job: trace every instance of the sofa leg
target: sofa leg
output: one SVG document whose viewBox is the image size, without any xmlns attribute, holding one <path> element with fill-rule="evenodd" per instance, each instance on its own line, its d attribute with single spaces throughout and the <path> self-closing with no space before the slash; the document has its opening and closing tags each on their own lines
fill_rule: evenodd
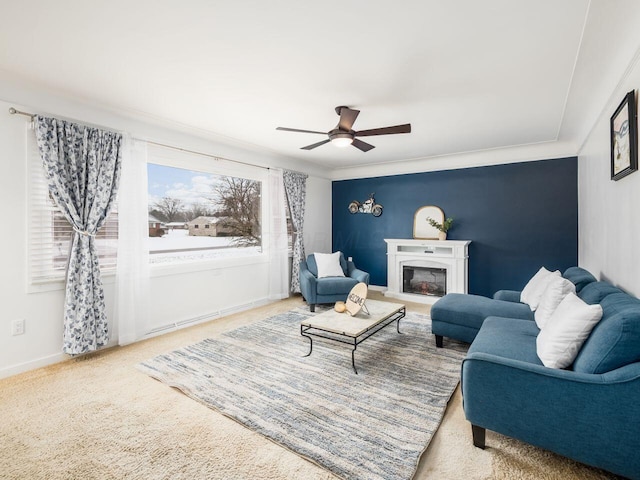
<svg viewBox="0 0 640 480">
<path fill-rule="evenodd" d="M 481 449 L 485 450 L 485 440 L 486 432 L 485 428 L 477 426 L 472 424 L 472 430 L 473 442 L 474 446 Z"/>
<path fill-rule="evenodd" d="M 441 348 L 443 347 L 443 336 L 439 335 L 435 335 L 436 347 Z"/>
<path fill-rule="evenodd" d="M 311 304 L 309 305 L 310 307 L 310 312 L 315 312 L 315 304 Z"/>
</svg>

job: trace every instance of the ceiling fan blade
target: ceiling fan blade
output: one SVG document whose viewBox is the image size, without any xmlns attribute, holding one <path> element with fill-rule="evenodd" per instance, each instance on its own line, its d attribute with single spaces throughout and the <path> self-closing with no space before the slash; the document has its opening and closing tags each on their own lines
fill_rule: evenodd
<svg viewBox="0 0 640 480">
<path fill-rule="evenodd" d="M 311 150 L 317 147 L 330 142 L 329 138 L 320 142 L 303 147 L 300 148 L 306 150 Z"/>
<path fill-rule="evenodd" d="M 352 145 L 357 148 L 364 152 L 366 152 L 374 148 L 375 148 L 375 146 L 354 138 Z"/>
<path fill-rule="evenodd" d="M 360 112 L 361 111 L 352 109 L 346 107 L 340 107 L 340 120 L 338 126 L 338 128 L 347 132 L 351 130 L 354 123 Z"/>
<path fill-rule="evenodd" d="M 359 131 L 355 132 L 355 136 L 360 137 L 366 136 L 383 135 L 409 133 L 411 132 L 411 124 L 404 124 L 401 125 L 379 128 Z"/>
<path fill-rule="evenodd" d="M 276 130 L 288 131 L 293 132 L 305 133 L 320 134 L 327 135 L 327 132 L 312 131 L 308 130 L 297 129 L 282 127 L 277 127 Z"/>
</svg>

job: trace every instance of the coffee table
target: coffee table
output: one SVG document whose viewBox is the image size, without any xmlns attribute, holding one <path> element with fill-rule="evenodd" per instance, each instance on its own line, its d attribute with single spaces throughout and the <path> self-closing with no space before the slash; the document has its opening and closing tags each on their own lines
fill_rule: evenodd
<svg viewBox="0 0 640 480">
<path fill-rule="evenodd" d="M 300 327 L 301 336 L 307 337 L 310 341 L 310 351 L 305 356 L 311 355 L 313 347 L 313 336 L 318 337 L 354 346 L 351 353 L 353 371 L 358 374 L 355 364 L 355 352 L 358 345 L 393 322 L 397 320 L 397 331 L 400 335 L 399 325 L 400 319 L 406 316 L 406 305 L 373 300 L 367 300 L 366 305 L 369 315 L 362 311 L 351 317 L 348 313 L 338 313 L 333 309 L 310 318 L 301 322 Z"/>
</svg>

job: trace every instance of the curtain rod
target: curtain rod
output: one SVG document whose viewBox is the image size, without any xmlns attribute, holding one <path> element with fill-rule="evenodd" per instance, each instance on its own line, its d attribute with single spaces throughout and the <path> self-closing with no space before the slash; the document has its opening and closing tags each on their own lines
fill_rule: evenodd
<svg viewBox="0 0 640 480">
<path fill-rule="evenodd" d="M 270 170 L 270 167 L 254 164 L 237 160 L 229 159 L 202 152 L 192 150 L 184 148 L 138 138 L 134 137 L 137 140 L 145 141 L 146 143 L 171 149 L 208 157 L 217 160 L 227 161 L 248 166 L 269 170 Z M 16 115 L 22 115 L 30 117 L 32 121 L 36 114 L 20 111 L 13 107 L 9 107 L 9 114 Z"/>
<path fill-rule="evenodd" d="M 136 138 L 134 139 L 144 141 L 149 144 L 171 149 L 189 153 L 207 157 L 217 160 L 227 161 L 248 166 L 269 170 L 271 168 L 260 165 L 254 164 L 237 160 L 230 159 L 202 152 L 174 146 L 162 143 L 142 139 Z"/>
<path fill-rule="evenodd" d="M 35 115 L 26 112 L 20 111 L 14 108 L 15 107 L 10 107 L 9 109 L 9 113 L 13 115 L 15 114 L 27 116 L 31 118 L 33 121 L 33 119 Z"/>
</svg>

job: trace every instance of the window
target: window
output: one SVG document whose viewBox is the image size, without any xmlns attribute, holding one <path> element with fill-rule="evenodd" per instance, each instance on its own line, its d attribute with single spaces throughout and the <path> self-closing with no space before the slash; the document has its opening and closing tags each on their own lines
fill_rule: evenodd
<svg viewBox="0 0 640 480">
<path fill-rule="evenodd" d="M 222 258 L 252 256 L 262 254 L 262 183 L 259 179 L 202 170 L 181 168 L 167 163 L 178 164 L 178 160 L 170 161 L 165 160 L 161 163 L 148 163 L 148 196 L 149 218 L 160 219 L 162 235 L 150 235 L 149 242 L 150 263 L 155 264 L 194 262 Z"/>
<path fill-rule="evenodd" d="M 150 264 L 169 264 L 227 258 L 257 256 L 262 255 L 262 226 L 263 210 L 262 193 L 264 172 L 224 165 L 224 169 L 220 168 L 221 161 L 215 161 L 217 170 L 211 167 L 212 160 L 202 158 L 162 149 L 162 154 L 150 149 L 148 169 L 149 199 L 148 231 L 150 248 Z M 73 229 L 56 206 L 50 197 L 34 132 L 30 129 L 27 133 L 28 195 L 28 280 L 30 285 L 43 285 L 64 280 L 73 233 Z M 114 272 L 116 267 L 118 235 L 118 215 L 117 204 L 95 238 L 102 273 Z M 180 168 L 178 164 L 192 169 Z"/>
<path fill-rule="evenodd" d="M 42 163 L 33 130 L 27 130 L 27 158 L 29 182 L 28 191 L 29 199 L 28 234 L 29 284 L 39 284 L 64 279 L 74 230 L 50 197 Z M 100 265 L 103 272 L 114 271 L 116 266 L 118 227 L 117 208 L 114 208 L 107 220 L 96 236 L 96 245 L 98 252 Z"/>
</svg>

